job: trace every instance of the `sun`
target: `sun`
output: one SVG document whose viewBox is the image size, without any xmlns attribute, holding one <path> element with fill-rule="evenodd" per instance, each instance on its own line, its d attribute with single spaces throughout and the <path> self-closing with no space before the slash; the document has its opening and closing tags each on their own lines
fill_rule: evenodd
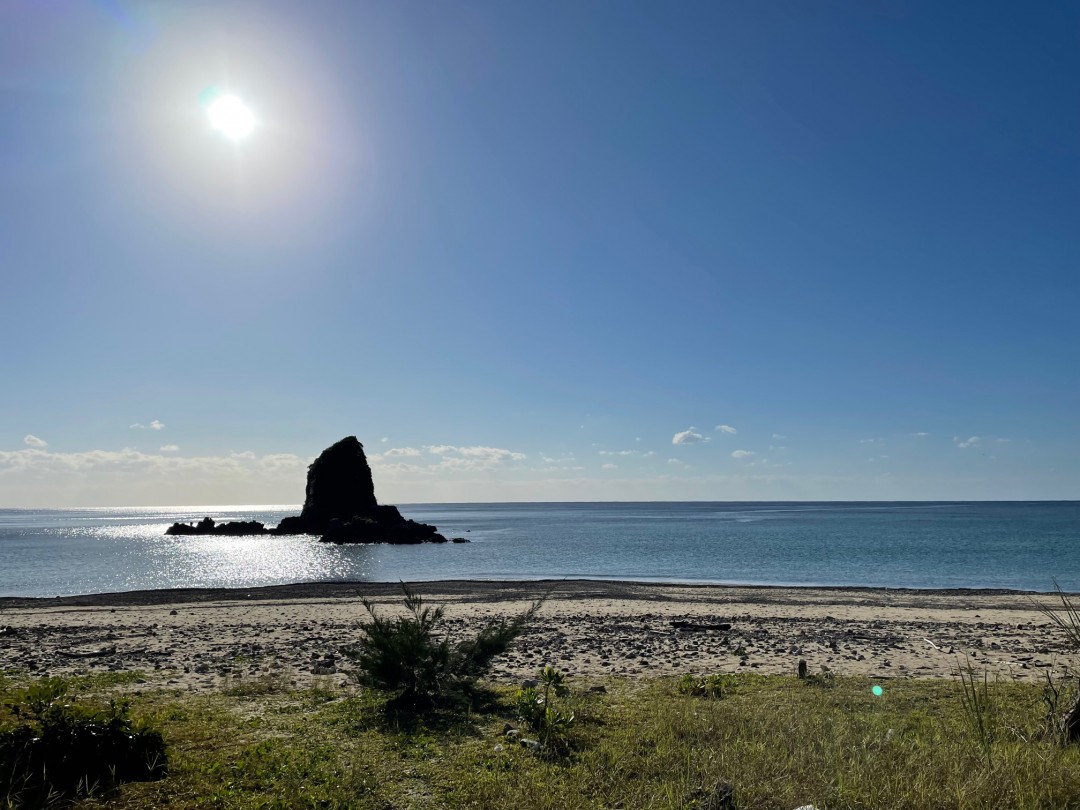
<svg viewBox="0 0 1080 810">
<path fill-rule="evenodd" d="M 256 119 L 250 108 L 236 95 L 224 93 L 216 94 L 204 106 L 211 126 L 228 139 L 234 141 L 239 141 L 249 136 L 255 127 Z"/>
</svg>

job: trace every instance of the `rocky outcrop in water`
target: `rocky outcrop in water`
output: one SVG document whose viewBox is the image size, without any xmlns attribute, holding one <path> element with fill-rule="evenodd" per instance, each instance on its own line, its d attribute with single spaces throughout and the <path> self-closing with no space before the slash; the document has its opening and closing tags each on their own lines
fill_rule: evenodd
<svg viewBox="0 0 1080 810">
<path fill-rule="evenodd" d="M 435 527 L 404 518 L 394 505 L 379 505 L 375 497 L 372 476 L 362 445 L 355 436 L 349 436 L 324 450 L 308 469 L 305 503 L 300 515 L 284 518 L 277 527 L 268 528 L 256 521 L 217 523 L 209 516 L 195 524 L 175 523 L 165 533 L 171 535 L 225 535 L 238 536 L 268 534 L 282 535 L 305 534 L 319 534 L 323 542 L 409 544 L 447 541 Z"/>
</svg>

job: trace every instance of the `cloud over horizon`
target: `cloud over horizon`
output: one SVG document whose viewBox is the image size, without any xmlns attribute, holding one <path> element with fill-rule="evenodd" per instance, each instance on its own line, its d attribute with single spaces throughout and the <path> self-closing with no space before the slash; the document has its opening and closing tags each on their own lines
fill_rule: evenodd
<svg viewBox="0 0 1080 810">
<path fill-rule="evenodd" d="M 692 426 L 686 430 L 675 434 L 672 439 L 672 445 L 702 443 L 710 440 L 697 431 L 695 427 Z"/>
<path fill-rule="evenodd" d="M 23 443 L 28 446 L 38 448 L 42 448 L 46 447 L 48 443 L 44 440 L 32 434 L 28 434 L 23 438 Z"/>
<path fill-rule="evenodd" d="M 142 429 L 161 430 L 165 428 L 165 424 L 159 420 L 155 419 L 147 425 L 140 423 L 136 423 L 129 425 L 129 428 L 134 429 Z"/>
</svg>

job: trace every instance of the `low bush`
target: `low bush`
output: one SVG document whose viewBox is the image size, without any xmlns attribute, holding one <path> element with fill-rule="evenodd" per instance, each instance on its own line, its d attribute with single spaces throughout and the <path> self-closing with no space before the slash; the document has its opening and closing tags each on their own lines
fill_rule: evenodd
<svg viewBox="0 0 1080 810">
<path fill-rule="evenodd" d="M 575 720 L 574 714 L 557 705 L 556 698 L 566 698 L 569 694 L 569 689 L 565 684 L 565 674 L 550 665 L 541 670 L 536 686 L 525 686 L 519 689 L 515 697 L 515 706 L 520 719 L 538 734 L 541 749 L 549 753 L 564 753 L 570 746 L 566 735 Z"/>
<path fill-rule="evenodd" d="M 734 675 L 728 675 L 716 674 L 707 676 L 686 674 L 676 682 L 676 689 L 681 693 L 691 695 L 718 699 L 726 696 L 734 690 L 738 682 L 738 677 Z"/>
<path fill-rule="evenodd" d="M 74 703 L 66 699 L 67 684 L 59 679 L 46 679 L 14 694 L 13 699 L 5 703 L 10 718 L 0 728 L 0 795 L 10 807 L 38 807 L 63 799 L 72 799 L 110 789 L 124 782 L 156 780 L 163 777 L 168 769 L 165 745 L 160 733 L 131 720 L 127 703 L 113 701 L 103 707 Z"/>
<path fill-rule="evenodd" d="M 462 697 L 480 676 L 487 672 L 496 657 L 506 652 L 541 607 L 542 600 L 534 603 L 523 613 L 509 620 L 502 619 L 488 623 L 475 637 L 452 643 L 446 636 L 436 637 L 444 620 L 444 607 L 425 607 L 422 598 L 402 583 L 408 616 L 392 619 L 380 617 L 371 601 L 362 600 L 372 620 L 362 628 L 366 635 L 356 648 L 345 652 L 358 666 L 358 677 L 363 684 L 390 691 L 399 691 L 394 706 L 405 708 L 419 708 Z"/>
</svg>

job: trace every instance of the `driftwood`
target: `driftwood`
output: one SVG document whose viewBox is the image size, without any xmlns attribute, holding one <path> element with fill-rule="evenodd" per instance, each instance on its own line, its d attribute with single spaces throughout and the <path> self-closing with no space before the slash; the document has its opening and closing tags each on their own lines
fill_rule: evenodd
<svg viewBox="0 0 1080 810">
<path fill-rule="evenodd" d="M 83 652 L 73 651 L 59 651 L 60 655 L 70 658 L 87 658 L 108 656 L 116 654 L 117 649 L 115 645 L 94 651 Z"/>
</svg>

